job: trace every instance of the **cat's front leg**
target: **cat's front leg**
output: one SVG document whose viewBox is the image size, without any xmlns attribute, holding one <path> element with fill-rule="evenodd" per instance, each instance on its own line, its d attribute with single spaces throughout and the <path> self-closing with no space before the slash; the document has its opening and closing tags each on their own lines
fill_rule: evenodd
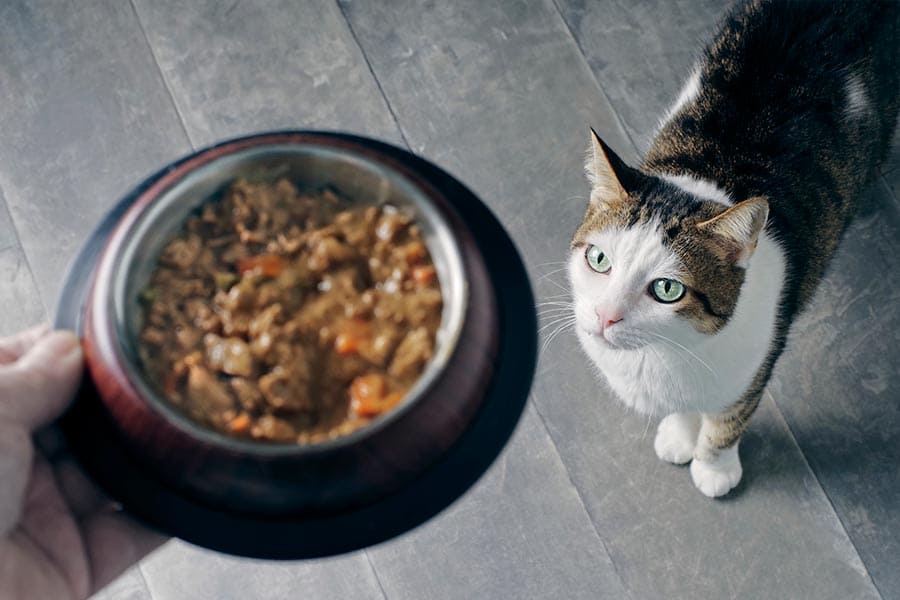
<svg viewBox="0 0 900 600">
<path fill-rule="evenodd" d="M 658 427 L 654 443 L 654 449 L 657 455 L 661 460 L 675 464 L 686 464 L 692 460 L 701 427 L 701 415 L 697 413 L 674 413 L 663 418 Z"/>
<path fill-rule="evenodd" d="M 738 451 L 739 441 L 759 400 L 759 396 L 741 401 L 721 415 L 703 415 L 699 434 L 690 468 L 692 478 L 695 485 L 707 497 L 719 497 L 726 494 L 739 484 L 742 476 L 742 468 Z"/>
</svg>

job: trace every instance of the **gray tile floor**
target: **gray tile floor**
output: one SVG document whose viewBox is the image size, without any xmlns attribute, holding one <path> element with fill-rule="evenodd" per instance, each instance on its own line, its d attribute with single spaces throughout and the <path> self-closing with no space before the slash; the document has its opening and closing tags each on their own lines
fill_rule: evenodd
<svg viewBox="0 0 900 600">
<path fill-rule="evenodd" d="M 720 2 L 693 0 L 537 0 L 520 2 L 304 1 L 81 0 L 11 0 L 0 4 L 0 302 L 0 334 L 48 317 L 67 262 L 102 213 L 138 179 L 193 148 L 236 134 L 283 127 L 344 129 L 400 144 L 441 164 L 470 185 L 500 217 L 522 250 L 539 297 L 557 294 L 564 278 L 554 270 L 580 217 L 587 190 L 580 170 L 590 124 L 625 156 L 634 159 L 645 148 L 658 116 L 674 97 L 698 47 L 724 8 Z M 724 501 L 709 501 L 693 490 L 687 470 L 658 463 L 652 450 L 653 424 L 616 406 L 596 383 L 570 335 L 558 337 L 542 355 L 529 409 L 507 451 L 474 489 L 434 521 L 399 539 L 359 553 L 321 561 L 280 563 L 238 560 L 172 541 L 98 595 L 97 599 L 377 598 L 900 598 L 900 149 L 896 148 L 866 196 L 866 209 L 850 232 L 813 305 L 801 320 L 742 448 L 746 475 L 736 494 Z"/>
</svg>

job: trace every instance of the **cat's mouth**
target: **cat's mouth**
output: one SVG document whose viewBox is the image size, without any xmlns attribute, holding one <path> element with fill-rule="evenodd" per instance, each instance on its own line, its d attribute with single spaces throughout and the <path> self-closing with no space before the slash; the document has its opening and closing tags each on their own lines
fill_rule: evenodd
<svg viewBox="0 0 900 600">
<path fill-rule="evenodd" d="M 588 338 L 596 342 L 609 348 L 618 349 L 619 347 L 615 340 L 608 337 L 607 332 L 600 328 L 593 328 L 583 327 L 582 329 Z"/>
<path fill-rule="evenodd" d="M 637 349 L 645 345 L 644 341 L 640 339 L 622 332 L 613 331 L 609 329 L 582 327 L 583 333 L 593 342 L 610 349 L 619 350 L 632 350 Z"/>
</svg>

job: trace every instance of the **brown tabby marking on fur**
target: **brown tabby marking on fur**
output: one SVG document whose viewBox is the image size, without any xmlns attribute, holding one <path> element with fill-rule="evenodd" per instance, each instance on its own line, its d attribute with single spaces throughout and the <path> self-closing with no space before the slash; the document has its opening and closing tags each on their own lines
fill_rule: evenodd
<svg viewBox="0 0 900 600">
<path fill-rule="evenodd" d="M 761 400 L 763 392 L 768 381 L 775 363 L 785 344 L 784 336 L 777 336 L 766 359 L 759 369 L 750 385 L 741 398 L 724 412 L 716 415 L 704 415 L 705 425 L 701 432 L 708 447 L 714 450 L 721 450 L 729 448 L 739 441 Z"/>
</svg>

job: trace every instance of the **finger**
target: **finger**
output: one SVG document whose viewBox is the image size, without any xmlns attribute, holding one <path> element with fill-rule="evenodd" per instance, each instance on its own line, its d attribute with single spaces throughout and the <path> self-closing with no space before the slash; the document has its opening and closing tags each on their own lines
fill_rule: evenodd
<svg viewBox="0 0 900 600">
<path fill-rule="evenodd" d="M 51 467 L 48 462 L 38 455 L 34 460 L 24 504 L 24 512 L 17 526 L 19 530 L 27 536 L 31 543 L 49 563 L 55 566 L 65 579 L 74 596 L 81 598 L 87 597 L 90 585 L 89 578 L 89 565 L 79 523 L 74 518 L 61 493 Z"/>
<path fill-rule="evenodd" d="M 53 332 L 39 339 L 32 348 L 14 363 L 0 366 L 0 416 L 22 424 L 31 432 L 48 423 L 60 415 L 73 398 L 83 371 L 83 359 L 78 339 L 72 332 Z"/>
<path fill-rule="evenodd" d="M 128 568 L 165 542 L 168 538 L 139 524 L 124 513 L 115 511 L 102 511 L 82 521 L 82 533 L 92 570 L 91 585 L 93 593 L 105 586 Z"/>
<path fill-rule="evenodd" d="M 43 323 L 20 332 L 12 336 L 0 339 L 0 364 L 8 364 L 16 361 L 30 349 L 40 338 L 46 334 L 49 329 L 48 323 Z"/>
<path fill-rule="evenodd" d="M 0 538 L 5 537 L 18 523 L 22 515 L 26 490 L 32 469 L 33 449 L 30 436 L 27 430 L 19 424 L 0 420 Z"/>
</svg>

